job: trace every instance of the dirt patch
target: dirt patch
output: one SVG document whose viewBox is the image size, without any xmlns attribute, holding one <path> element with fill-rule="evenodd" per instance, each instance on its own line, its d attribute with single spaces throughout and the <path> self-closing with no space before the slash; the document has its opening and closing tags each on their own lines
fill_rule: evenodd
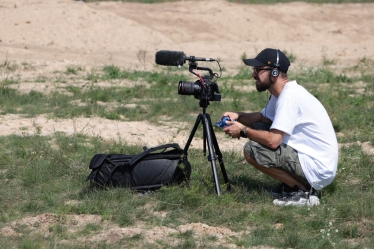
<svg viewBox="0 0 374 249">
<path fill-rule="evenodd" d="M 109 141 L 116 141 L 131 145 L 139 145 L 151 147 L 166 143 L 177 143 L 181 146 L 185 145 L 189 137 L 192 127 L 187 126 L 187 123 L 181 122 L 168 122 L 163 125 L 156 126 L 146 122 L 131 122 L 111 120 L 96 117 L 91 118 L 57 119 L 49 119 L 44 115 L 33 118 L 24 118 L 19 115 L 8 114 L 0 117 L 0 135 L 4 136 L 12 134 L 19 135 L 32 135 L 36 134 L 45 136 L 53 134 L 57 132 L 61 132 L 67 135 L 72 135 L 81 134 L 94 137 L 100 137 Z M 231 139 L 222 132 L 216 131 L 217 140 L 225 144 L 221 149 L 222 151 L 241 150 L 246 141 L 243 139 Z M 203 148 L 203 142 L 202 138 L 195 136 L 191 144 L 191 148 Z"/>
<path fill-rule="evenodd" d="M 350 143 L 339 144 L 339 148 L 346 146 L 356 145 L 361 146 L 363 152 L 366 154 L 374 156 L 374 146 L 369 142 L 364 142 L 356 141 L 358 142 Z"/>
<path fill-rule="evenodd" d="M 138 224 L 130 227 L 122 227 L 110 222 L 102 220 L 101 216 L 97 215 L 65 215 L 61 216 L 49 213 L 27 217 L 14 221 L 0 230 L 1 236 L 12 237 L 22 236 L 22 232 L 28 232 L 31 234 L 41 234 L 46 238 L 54 235 L 53 227 L 58 226 L 62 227 L 59 231 L 64 230 L 70 234 L 76 234 L 76 241 L 95 243 L 103 241 L 109 244 L 115 243 L 124 238 L 130 238 L 134 236 L 141 235 L 145 243 L 153 243 L 157 240 L 166 240 L 169 242 L 175 240 L 176 245 L 178 241 L 177 235 L 191 231 L 195 240 L 199 243 L 205 237 L 211 236 L 215 238 L 213 245 L 224 245 L 230 248 L 237 248 L 237 246 L 231 242 L 231 237 L 239 238 L 249 234 L 249 231 L 238 232 L 234 232 L 227 228 L 217 227 L 210 226 L 202 223 L 192 223 L 172 228 L 161 226 L 148 227 L 142 224 Z M 78 235 L 83 233 L 85 226 L 99 224 L 100 228 L 94 232 L 80 236 Z"/>
</svg>

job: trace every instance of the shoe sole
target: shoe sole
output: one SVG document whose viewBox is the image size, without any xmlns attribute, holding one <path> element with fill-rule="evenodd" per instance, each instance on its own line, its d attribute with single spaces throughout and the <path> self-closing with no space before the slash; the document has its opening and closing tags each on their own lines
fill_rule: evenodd
<svg viewBox="0 0 374 249">
<path fill-rule="evenodd" d="M 305 198 L 299 198 L 299 200 L 297 200 L 289 198 L 279 199 L 275 199 L 273 202 L 274 205 L 279 206 L 293 206 L 302 207 L 306 206 L 308 207 L 320 205 L 319 198 L 315 196 L 310 196 L 309 200 Z"/>
</svg>

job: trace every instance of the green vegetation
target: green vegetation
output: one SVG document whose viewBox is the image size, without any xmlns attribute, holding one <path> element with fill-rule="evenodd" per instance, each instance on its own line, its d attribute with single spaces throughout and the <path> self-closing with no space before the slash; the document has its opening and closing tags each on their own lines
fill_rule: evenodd
<svg viewBox="0 0 374 249">
<path fill-rule="evenodd" d="M 158 117 L 162 115 L 172 116 L 174 121 L 185 121 L 187 114 L 191 114 L 190 121 L 194 120 L 194 114 L 200 111 L 198 100 L 191 96 L 184 96 L 176 94 L 179 80 L 195 81 L 196 77 L 191 74 L 186 74 L 188 68 L 176 69 L 164 67 L 157 72 L 123 70 L 112 64 L 88 73 L 69 66 L 65 72 L 55 73 L 51 79 L 46 76 L 38 76 L 31 84 L 54 82 L 58 85 L 49 93 L 33 90 L 27 93 L 22 93 L 11 87 L 25 80 L 9 77 L 0 81 L 0 114 L 6 113 L 21 114 L 32 117 L 46 113 L 52 117 L 67 118 L 97 116 L 110 119 L 139 121 L 146 120 L 157 124 Z M 303 85 L 325 104 L 338 130 L 356 137 L 358 139 L 370 132 L 368 128 L 373 122 L 371 115 L 373 107 L 367 104 L 373 99 L 372 94 L 374 77 L 369 68 L 374 65 L 373 61 L 365 58 L 354 67 L 342 70 L 337 73 L 332 65 L 319 68 L 305 68 L 289 73 L 291 79 L 295 79 Z M 225 75 L 218 81 L 223 103 L 213 101 L 208 108 L 214 119 L 219 117 L 225 110 L 259 110 L 267 103 L 268 95 L 252 91 L 247 91 L 246 88 L 254 84 L 251 78 L 251 70 L 243 65 L 235 75 Z M 148 108 L 137 108 L 129 107 L 130 103 L 137 106 L 145 106 Z M 66 84 L 67 81 L 84 82 L 79 84 Z M 100 82 L 106 82 L 106 86 L 98 86 Z M 360 82 L 363 84 L 357 86 L 354 82 Z M 362 135 L 359 130 L 365 130 Z M 108 111 L 107 105 L 111 106 Z M 353 138 L 344 137 L 349 140 Z"/>
<path fill-rule="evenodd" d="M 285 248 L 353 248 L 356 243 L 368 248 L 373 246 L 374 207 L 373 203 L 373 175 L 372 158 L 362 153 L 361 148 L 355 145 L 343 148 L 340 156 L 339 173 L 335 183 L 322 192 L 322 205 L 315 208 L 280 208 L 272 205 L 271 198 L 263 190 L 275 184 L 251 168 L 235 162 L 242 156 L 235 153 L 224 153 L 233 190 L 227 193 L 224 188 L 221 198 L 215 195 L 209 166 L 201 151 L 191 150 L 190 161 L 194 167 L 189 186 L 176 186 L 162 189 L 156 193 L 145 196 L 140 196 L 127 189 L 112 189 L 105 191 L 82 192 L 87 174 L 87 165 L 92 155 L 98 152 L 136 153 L 142 150 L 137 147 L 130 147 L 124 144 L 104 142 L 100 139 L 81 136 L 67 137 L 57 135 L 52 137 L 56 149 L 52 149 L 50 138 L 37 136 L 25 137 L 10 136 L 1 138 L 2 150 L 1 181 L 4 183 L 0 191 L 1 201 L 0 221 L 1 227 L 9 226 L 10 222 L 29 216 L 34 216 L 51 213 L 56 223 L 49 224 L 48 236 L 43 235 L 44 231 L 41 227 L 37 236 L 31 232 L 35 229 L 31 224 L 16 225 L 12 227 L 16 232 L 25 234 L 16 240 L 3 236 L 0 244 L 4 248 L 10 245 L 24 247 L 26 243 L 32 248 L 38 247 L 67 246 L 62 240 L 69 240 L 68 248 L 89 248 L 91 243 L 81 245 L 78 239 L 87 236 L 92 236 L 104 230 L 100 223 L 107 221 L 127 229 L 142 222 L 150 228 L 162 226 L 173 228 L 186 223 L 202 223 L 217 227 L 225 227 L 237 233 L 245 231 L 249 234 L 230 238 L 231 243 L 245 248 L 262 245 Z M 197 243 L 191 238 L 194 231 L 190 230 L 175 237 L 169 235 L 157 242 L 154 246 L 177 248 L 188 242 L 188 248 L 196 248 L 199 243 L 209 244 L 215 242 L 215 238 L 204 238 Z M 147 248 L 142 236 L 139 234 L 121 242 L 108 244 L 109 248 L 124 246 L 135 248 Z M 80 227 L 70 223 L 70 215 L 98 215 L 99 219 Z M 159 217 L 159 212 L 164 212 L 167 216 Z M 43 224 L 33 224 L 37 227 Z"/>
<path fill-rule="evenodd" d="M 374 158 L 363 150 L 357 141 L 374 143 L 374 93 L 374 61 L 364 57 L 353 67 L 336 69 L 335 64 L 323 63 L 319 68 L 305 68 L 289 72 L 290 79 L 295 79 L 321 101 L 327 109 L 342 145 L 336 181 L 321 192 L 321 205 L 314 208 L 281 208 L 273 206 L 272 199 L 264 190 L 274 186 L 275 182 L 259 173 L 247 164 L 242 164 L 243 157 L 240 152 L 230 151 L 223 152 L 227 172 L 233 188 L 230 193 L 221 185 L 222 196 L 216 197 L 210 164 L 200 149 L 189 149 L 189 160 L 193 167 L 190 184 L 169 187 L 147 195 L 140 195 L 128 189 L 112 189 L 87 192 L 82 190 L 87 186 L 88 164 L 95 153 L 119 153 L 134 154 L 142 151 L 141 145 L 132 147 L 124 142 L 105 141 L 99 137 L 91 137 L 78 133 L 71 137 L 60 133 L 49 136 L 39 136 L 43 128 L 39 126 L 35 135 L 17 136 L 13 135 L 0 137 L 0 181 L 2 185 L 0 192 L 0 248 L 228 248 L 229 243 L 244 248 L 260 246 L 280 248 L 372 248 L 374 244 Z M 182 96 L 177 94 L 178 80 L 195 81 L 194 76 L 188 73 L 186 68 L 157 67 L 157 71 L 126 70 L 114 65 L 109 65 L 86 72 L 82 67 L 74 65 L 52 75 L 42 75 L 33 79 L 23 78 L 21 70 L 33 70 L 33 66 L 15 65 L 5 61 L 0 69 L 7 72 L 5 78 L 0 79 L 0 114 L 20 114 L 30 117 L 46 114 L 49 118 L 98 117 L 121 120 L 148 120 L 157 125 L 158 117 L 165 116 L 176 122 L 187 122 L 192 127 L 196 116 L 201 110 L 194 96 Z M 218 82 L 222 96 L 222 102 L 211 102 L 207 110 L 215 121 L 225 110 L 258 110 L 266 104 L 269 95 L 248 89 L 254 83 L 251 77 L 251 69 L 243 66 L 233 75 L 224 75 Z M 223 239 L 216 236 L 200 234 L 191 229 L 181 231 L 180 227 L 192 223 L 201 223 L 213 227 L 230 229 Z M 21 92 L 17 86 L 21 84 L 49 84 L 49 91 L 39 91 L 37 87 L 29 92 Z M 115 226 L 123 230 L 121 240 L 106 238 L 102 234 Z M 171 233 L 165 233 L 152 241 L 148 241 L 151 231 L 156 228 L 171 229 Z M 91 217 L 91 221 L 81 224 L 76 217 Z M 43 221 L 23 220 L 30 217 L 44 217 Z M 87 239 L 94 237 L 101 238 L 96 240 Z M 142 226 L 142 231 L 134 229 Z M 226 146 L 220 142 L 220 147 Z"/>
</svg>

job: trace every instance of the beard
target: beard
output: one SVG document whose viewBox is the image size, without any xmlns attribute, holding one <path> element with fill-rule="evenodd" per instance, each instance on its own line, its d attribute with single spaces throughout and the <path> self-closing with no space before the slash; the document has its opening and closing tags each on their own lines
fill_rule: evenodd
<svg viewBox="0 0 374 249">
<path fill-rule="evenodd" d="M 258 92 L 262 92 L 265 91 L 274 83 L 271 78 L 269 74 L 268 80 L 267 78 L 265 81 L 261 81 L 257 76 L 256 79 L 257 77 L 256 82 L 256 88 Z M 258 85 L 257 83 L 258 81 Z"/>
</svg>

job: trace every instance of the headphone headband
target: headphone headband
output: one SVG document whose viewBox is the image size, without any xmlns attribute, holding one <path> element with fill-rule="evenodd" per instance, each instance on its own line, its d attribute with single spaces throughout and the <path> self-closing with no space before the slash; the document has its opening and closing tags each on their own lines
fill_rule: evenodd
<svg viewBox="0 0 374 249">
<path fill-rule="evenodd" d="M 274 63 L 274 67 L 279 67 L 279 51 L 277 48 L 276 53 L 277 51 L 277 60 L 275 64 Z"/>
</svg>

